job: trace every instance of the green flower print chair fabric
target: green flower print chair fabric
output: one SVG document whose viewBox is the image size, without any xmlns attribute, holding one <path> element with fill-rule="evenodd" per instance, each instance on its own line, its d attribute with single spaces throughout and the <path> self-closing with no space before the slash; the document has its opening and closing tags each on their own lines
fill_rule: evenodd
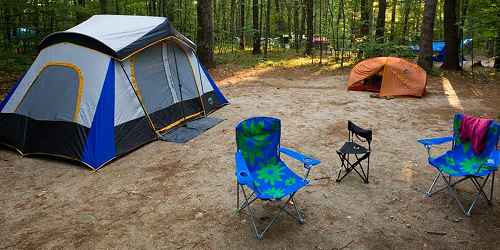
<svg viewBox="0 0 500 250">
<path fill-rule="evenodd" d="M 496 162 L 497 146 L 500 131 L 498 122 L 492 122 L 489 127 L 484 150 L 478 155 L 475 154 L 472 148 L 470 141 L 461 141 L 460 136 L 460 129 L 463 118 L 463 114 L 456 114 L 453 123 L 453 136 L 447 140 L 453 140 L 453 145 L 452 149 L 437 157 L 429 159 L 430 165 L 451 176 L 485 176 L 497 170 L 499 162 Z"/>
<path fill-rule="evenodd" d="M 319 160 L 308 157 L 292 150 L 280 147 L 280 137 L 281 123 L 279 119 L 268 117 L 255 117 L 242 121 L 236 128 L 236 139 L 237 143 L 236 162 L 236 174 L 239 184 L 243 184 L 247 186 L 256 193 L 257 198 L 265 200 L 280 199 L 295 192 L 308 184 L 308 181 L 302 178 L 289 169 L 285 163 L 280 158 L 280 151 L 300 161 L 304 162 L 306 168 L 319 164 Z"/>
</svg>

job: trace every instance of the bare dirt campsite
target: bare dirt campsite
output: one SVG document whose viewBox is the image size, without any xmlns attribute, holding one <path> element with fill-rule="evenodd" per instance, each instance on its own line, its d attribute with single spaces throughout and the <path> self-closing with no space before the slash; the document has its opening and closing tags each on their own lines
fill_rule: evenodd
<svg viewBox="0 0 500 250">
<path fill-rule="evenodd" d="M 116 160 L 98 172 L 92 172 L 80 165 L 55 159 L 20 157 L 14 150 L 0 149 L 0 249 L 150 249 L 154 248 L 171 249 L 498 249 L 500 228 L 500 203 L 498 198 L 491 207 L 481 202 L 471 218 L 464 217 L 451 198 L 444 193 L 425 199 L 424 194 L 435 173 L 427 165 L 425 149 L 415 141 L 420 138 L 450 134 L 453 114 L 460 111 L 500 119 L 500 85 L 497 80 L 487 83 L 472 83 L 471 79 L 457 74 L 430 77 L 425 98 L 370 99 L 369 93 L 346 91 L 346 83 L 349 70 L 274 69 L 269 68 L 229 75 L 220 70 L 213 72 L 230 104 L 212 115 L 226 120 L 185 145 L 156 141 Z M 273 227 L 262 241 L 256 240 L 249 227 L 246 215 L 236 213 L 236 188 L 234 172 L 235 126 L 240 120 L 259 115 L 279 117 L 282 121 L 282 144 L 312 155 L 323 161 L 312 173 L 312 184 L 297 194 L 297 200 L 305 215 L 305 224 L 301 225 L 286 217 Z M 334 181 L 340 164 L 335 151 L 347 137 L 346 124 L 349 119 L 374 130 L 374 139 L 370 183 L 364 185 L 356 175 L 350 175 L 339 184 Z M 257 210 L 262 222 L 268 220 L 267 213 L 274 208 L 272 203 L 258 203 Z M 297 171 L 303 171 L 297 162 L 286 161 Z M 466 195 L 470 190 L 466 186 L 460 191 Z M 495 193 L 500 196 L 500 185 L 496 185 Z"/>
<path fill-rule="evenodd" d="M 339 250 L 358 249 L 382 250 L 389 249 L 500 249 L 500 183 L 495 175 L 500 167 L 500 20 L 498 0 L 161 0 L 11 0 L 0 3 L 0 250 L 37 249 L 309 249 Z M 338 178 L 342 166 L 345 177 Z"/>
</svg>

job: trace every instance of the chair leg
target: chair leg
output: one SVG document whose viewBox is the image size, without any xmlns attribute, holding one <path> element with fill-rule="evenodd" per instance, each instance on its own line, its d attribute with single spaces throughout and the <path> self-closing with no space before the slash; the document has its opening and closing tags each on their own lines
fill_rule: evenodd
<svg viewBox="0 0 500 250">
<path fill-rule="evenodd" d="M 431 185 L 426 193 L 425 192 L 426 197 L 431 197 L 433 193 L 432 192 L 433 189 L 435 185 L 441 174 L 442 173 L 438 172 L 435 177 Z"/>
<path fill-rule="evenodd" d="M 446 184 L 448 186 L 446 187 L 449 193 L 455 200 L 457 204 L 460 208 L 463 213 L 467 216 L 468 216 L 463 204 L 462 203 L 459 198 L 455 188 L 454 185 L 451 184 L 451 178 L 449 178 L 447 179 L 444 175 L 440 174 L 440 175 Z"/>
<path fill-rule="evenodd" d="M 246 207 L 249 213 L 251 227 L 252 229 L 255 233 L 257 239 L 262 240 L 263 238 L 263 232 L 262 234 L 258 232 L 258 231 L 255 220 L 255 215 L 253 210 L 249 204 L 249 201 L 244 188 L 242 188 L 243 195 L 246 201 L 247 206 Z"/>
<path fill-rule="evenodd" d="M 482 185 L 474 178 L 476 177 L 472 177 L 471 180 L 478 191 L 476 194 L 474 199 L 469 207 L 466 212 L 465 215 L 469 217 L 471 216 L 471 212 L 475 205 L 478 200 L 483 196 L 484 197 L 489 205 L 490 201 L 484 192 L 483 189 L 489 177 L 489 174 Z"/>
<path fill-rule="evenodd" d="M 238 182 L 237 185 L 237 210 L 239 213 L 240 209 L 240 202 L 239 198 L 240 192 L 240 186 Z"/>
<path fill-rule="evenodd" d="M 338 153 L 338 155 L 341 161 L 341 166 L 339 170 L 338 176 L 337 177 L 336 182 L 340 182 L 345 176 L 345 175 L 341 178 L 340 178 L 342 171 L 343 168 L 347 168 L 345 166 L 344 158 L 342 154 L 340 153 Z"/>
<path fill-rule="evenodd" d="M 475 178 L 477 177 L 472 177 L 471 179 L 476 187 L 476 188 L 478 191 L 488 203 L 490 205 L 492 205 L 492 198 L 491 193 L 489 198 L 484 191 L 484 187 L 485 187 L 488 180 L 490 176 L 489 174 L 485 179 L 482 184 Z M 491 184 L 492 186 L 493 184 L 493 179 Z"/>
<path fill-rule="evenodd" d="M 451 177 L 448 177 L 448 179 L 440 172 L 438 172 L 435 177 L 433 182 L 428 191 L 425 193 L 426 197 L 429 197 L 437 193 L 439 193 L 443 191 L 448 190 L 448 185 L 446 185 L 443 187 L 435 191 L 433 191 L 436 183 L 437 185 L 437 180 L 438 180 L 441 175 L 444 179 L 445 184 L 450 182 L 450 186 L 453 187 L 462 182 L 468 179 L 469 179 L 469 177 L 465 177 L 457 181 L 453 182 L 451 182 Z"/>
<path fill-rule="evenodd" d="M 294 209 L 297 215 L 297 218 L 296 219 L 298 220 L 299 224 L 304 224 L 304 219 L 296 205 L 296 203 L 293 197 L 293 196 L 292 194 L 291 202 Z"/>
<path fill-rule="evenodd" d="M 369 182 L 369 178 L 370 162 L 370 155 L 368 156 L 367 161 L 367 167 L 366 180 L 366 184 L 370 183 Z M 372 152 L 368 153 L 370 154 Z"/>
<path fill-rule="evenodd" d="M 351 165 L 348 158 L 349 155 L 338 153 L 339 157 L 341 160 L 341 166 L 337 177 L 336 182 L 340 182 L 350 173 L 354 170 L 355 171 L 363 178 L 359 172 L 355 169 L 355 166 Z M 343 168 L 345 171 L 345 173 L 340 178 Z"/>
<path fill-rule="evenodd" d="M 364 155 L 360 158 L 356 155 L 355 154 L 356 160 L 357 161 L 353 164 L 349 163 L 349 159 L 347 154 L 347 158 L 345 154 L 338 153 L 339 157 L 341 161 L 341 167 L 338 174 L 336 181 L 337 182 L 339 182 L 343 180 L 347 175 L 353 171 L 357 173 L 363 181 L 363 182 L 367 184 L 369 183 L 368 177 L 368 173 L 369 172 L 365 173 L 362 163 L 362 161 L 368 157 L 369 157 L 369 153 Z M 345 173 L 344 173 L 341 178 L 341 174 L 343 169 L 345 169 Z M 359 171 L 355 168 L 359 166 L 360 167 L 360 171 Z M 368 167 L 367 171 L 369 171 L 369 164 Z"/>
<path fill-rule="evenodd" d="M 367 173 L 365 173 L 362 162 L 365 158 L 366 159 L 369 161 L 369 154 L 371 153 L 367 153 L 360 158 L 356 155 L 355 154 L 356 160 L 356 162 L 351 166 L 353 166 L 353 170 L 355 170 L 361 178 L 365 184 L 367 184 L 369 183 L 368 178 L 368 174 L 369 166 L 368 164 Z M 361 171 L 361 175 L 356 169 L 357 166 L 359 166 L 359 167 Z M 369 165 L 369 162 L 368 163 Z"/>
<path fill-rule="evenodd" d="M 241 208 L 242 209 L 247 208 L 249 214 L 250 220 L 250 224 L 251 228 L 254 232 L 258 240 L 262 240 L 265 233 L 269 230 L 272 225 L 276 223 L 279 218 L 280 218 L 282 213 L 284 212 L 297 220 L 299 224 L 303 224 L 304 222 L 303 216 L 301 215 L 299 210 L 296 205 L 294 198 L 295 193 L 291 194 L 284 204 L 284 205 L 280 207 L 280 210 L 264 228 L 260 233 L 257 227 L 257 220 L 254 209 L 249 205 L 258 198 L 255 197 L 253 200 L 251 200 L 253 195 L 248 196 L 243 186 L 241 188 L 245 202 Z M 290 203 L 293 206 L 296 214 L 296 216 L 289 212 L 287 209 Z"/>
<path fill-rule="evenodd" d="M 238 206 L 237 211 L 240 212 L 255 201 L 257 200 L 256 193 L 254 192 L 252 192 L 252 194 L 246 198 L 245 197 L 245 201 L 240 205 L 238 202 Z M 244 188 L 242 184 L 240 189 L 244 191 Z"/>
<path fill-rule="evenodd" d="M 493 200 L 494 196 L 494 190 L 495 174 L 497 172 L 493 172 L 492 177 L 490 188 L 490 199 Z M 492 204 L 491 201 L 490 204 Z"/>
<path fill-rule="evenodd" d="M 443 179 L 446 183 L 449 192 L 453 197 L 465 216 L 470 217 L 473 209 L 482 196 L 490 205 L 492 200 L 493 196 L 488 197 L 484 191 L 484 187 L 485 187 L 488 181 L 491 174 L 486 176 L 485 180 L 481 183 L 477 180 L 477 177 L 469 176 L 462 179 L 451 184 L 450 178 L 447 178 L 441 175 Z M 455 185 L 467 179 L 470 179 L 474 186 L 477 190 L 477 192 L 474 196 L 474 198 L 470 204 L 466 209 L 462 201 L 460 201 L 459 196 L 456 190 Z M 493 186 L 493 181 L 492 184 Z"/>
</svg>

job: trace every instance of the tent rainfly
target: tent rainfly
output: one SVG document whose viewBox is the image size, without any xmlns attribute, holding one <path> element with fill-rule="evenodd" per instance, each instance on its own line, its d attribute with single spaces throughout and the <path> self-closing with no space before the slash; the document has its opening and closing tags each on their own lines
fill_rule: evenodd
<svg viewBox="0 0 500 250">
<path fill-rule="evenodd" d="M 375 57 L 360 62 L 352 69 L 348 79 L 348 90 L 361 91 L 366 91 L 379 92 L 379 96 L 409 96 L 422 97 L 425 93 L 427 78 L 426 72 L 422 68 L 415 64 L 400 58 L 392 57 Z"/>
<path fill-rule="evenodd" d="M 110 161 L 158 138 L 159 134 L 165 132 L 189 119 L 205 116 L 228 103 L 209 74 L 200 63 L 195 54 L 195 44 L 175 30 L 165 17 L 98 15 L 66 31 L 51 34 L 41 42 L 39 55 L 29 69 L 7 96 L 0 104 L 0 143 L 12 147 L 23 155 L 42 154 L 58 156 L 78 161 L 95 170 L 100 168 Z"/>
</svg>

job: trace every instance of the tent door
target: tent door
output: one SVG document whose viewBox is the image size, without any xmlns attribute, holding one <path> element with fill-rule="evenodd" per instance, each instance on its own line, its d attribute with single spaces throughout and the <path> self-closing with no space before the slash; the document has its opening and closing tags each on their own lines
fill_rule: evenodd
<svg viewBox="0 0 500 250">
<path fill-rule="evenodd" d="M 146 112 L 150 118 L 155 130 L 159 130 L 175 122 L 183 117 L 182 113 L 177 104 L 177 97 L 172 89 L 163 58 L 161 44 L 147 49 L 133 58 L 133 63 L 131 67 L 133 78 L 137 87 Z"/>
<path fill-rule="evenodd" d="M 172 42 L 163 44 L 163 57 L 165 70 L 171 91 L 171 94 L 175 100 L 175 105 L 180 113 L 180 118 L 177 123 L 203 114 L 203 106 L 201 100 L 199 91 L 196 82 L 196 76 L 188 57 L 185 51 L 181 49 L 178 45 Z M 164 127 L 162 130 L 166 130 Z"/>
</svg>

